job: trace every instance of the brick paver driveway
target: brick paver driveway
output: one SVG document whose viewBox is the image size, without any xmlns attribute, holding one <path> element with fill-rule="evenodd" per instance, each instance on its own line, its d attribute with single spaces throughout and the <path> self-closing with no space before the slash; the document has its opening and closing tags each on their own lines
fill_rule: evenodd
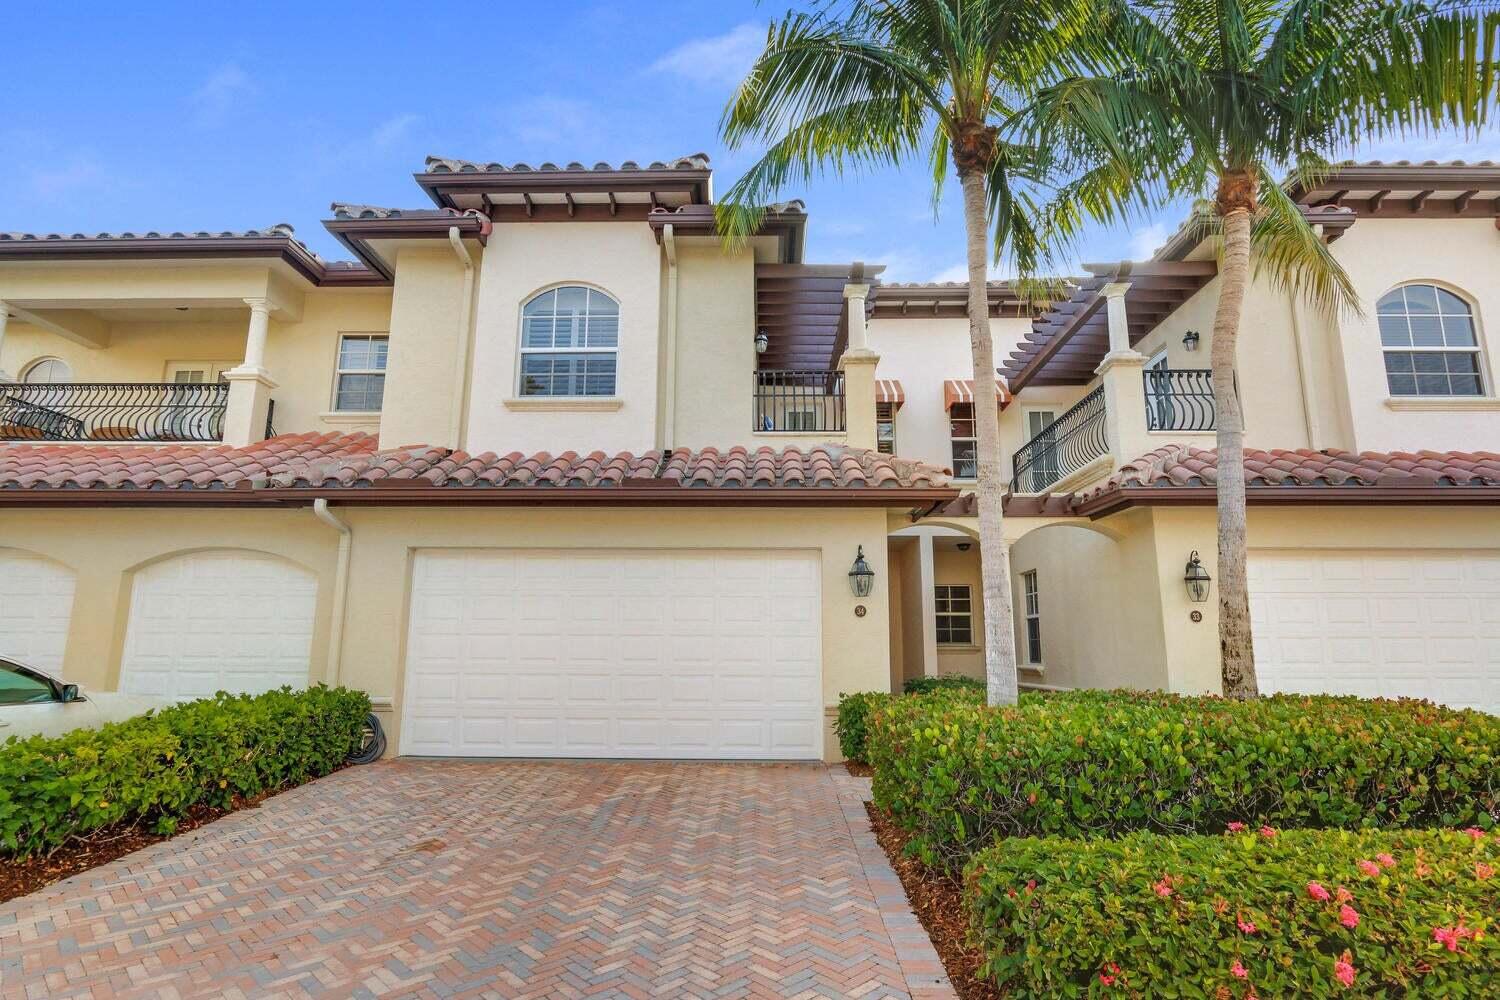
<svg viewBox="0 0 1500 1000">
<path fill-rule="evenodd" d="M 940 964 L 868 829 L 860 802 L 866 783 L 818 765 L 399 761 L 345 771 L 0 908 L 0 984 L 6 997 L 147 996 L 637 997 L 950 997 Z"/>
</svg>

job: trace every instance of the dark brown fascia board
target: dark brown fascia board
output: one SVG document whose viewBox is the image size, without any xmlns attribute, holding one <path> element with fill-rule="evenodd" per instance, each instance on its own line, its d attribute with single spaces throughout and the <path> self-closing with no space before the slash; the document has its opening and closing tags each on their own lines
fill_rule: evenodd
<svg viewBox="0 0 1500 1000">
<path fill-rule="evenodd" d="M 1402 166 L 1387 164 L 1355 164 L 1335 168 L 1316 185 L 1311 188 L 1295 185 L 1287 189 L 1287 193 L 1296 200 L 1319 199 L 1319 192 L 1334 192 L 1340 190 L 1416 190 L 1429 189 L 1448 192 L 1471 189 L 1500 189 L 1500 165 L 1467 165 L 1426 164 Z"/>
<path fill-rule="evenodd" d="M 88 239 L 72 240 L 20 240 L 0 242 L 0 260 L 33 259 L 59 259 L 90 260 L 118 258 L 154 259 L 280 259 L 315 286 L 324 284 L 330 272 L 321 261 L 293 239 L 286 237 L 231 237 L 189 238 Z M 339 276 L 333 284 L 355 284 L 357 272 L 335 268 Z"/>
<path fill-rule="evenodd" d="M 392 486 L 326 489 L 312 487 L 200 490 L 22 488 L 0 490 L 0 506 L 73 507 L 113 506 L 128 507 L 166 506 L 183 507 L 309 507 L 319 498 L 343 506 L 446 507 L 543 507 L 562 506 L 639 507 L 674 506 L 703 507 L 905 507 L 915 504 L 953 501 L 960 494 L 956 488 L 836 488 L 814 487 L 741 488 L 665 486 L 591 487 L 449 487 L 406 485 L 409 481 L 390 481 Z"/>
<path fill-rule="evenodd" d="M 1349 505 L 1373 506 L 1455 504 L 1464 506 L 1500 505 L 1500 487 L 1477 486 L 1247 486 L 1246 503 L 1258 506 Z M 1160 487 L 1138 486 L 1108 491 L 1078 504 L 1074 512 L 1096 520 L 1125 509 L 1146 506 L 1213 506 L 1216 502 L 1216 490 L 1212 486 L 1184 487 Z"/>
<path fill-rule="evenodd" d="M 380 239 L 431 239 L 446 238 L 449 228 L 457 228 L 464 236 L 475 239 L 482 245 L 486 245 L 490 229 L 488 221 L 469 214 L 451 217 L 431 216 L 412 218 L 370 219 L 339 219 L 325 220 L 322 225 L 365 265 L 378 273 L 389 283 L 394 277 L 394 267 L 369 246 L 369 241 Z"/>
<path fill-rule="evenodd" d="M 441 207 L 456 208 L 449 193 L 480 193 L 513 192 L 534 194 L 543 193 L 593 193 L 616 194 L 624 192 L 645 193 L 668 191 L 686 191 L 694 203 L 706 203 L 711 169 L 665 169 L 660 170 L 602 171 L 533 171 L 416 173 L 413 180 Z"/>
<path fill-rule="evenodd" d="M 767 212 L 763 217 L 755 236 L 775 236 L 778 241 L 778 260 L 779 264 L 802 265 L 808 214 L 793 212 Z M 645 217 L 659 245 L 664 227 L 671 224 L 675 235 L 714 236 L 718 234 L 715 214 L 711 205 L 705 205 L 706 212 L 651 211 Z"/>
<path fill-rule="evenodd" d="M 1325 240 L 1331 243 L 1340 238 L 1349 227 L 1353 226 L 1362 213 L 1355 210 L 1355 204 L 1345 201 L 1338 206 L 1345 211 L 1329 212 L 1306 206 L 1301 206 L 1301 212 L 1305 220 L 1310 224 L 1324 227 Z M 1196 237 L 1193 228 L 1185 226 L 1172 235 L 1157 252 L 1153 260 L 1174 262 L 1183 261 L 1203 240 Z"/>
</svg>

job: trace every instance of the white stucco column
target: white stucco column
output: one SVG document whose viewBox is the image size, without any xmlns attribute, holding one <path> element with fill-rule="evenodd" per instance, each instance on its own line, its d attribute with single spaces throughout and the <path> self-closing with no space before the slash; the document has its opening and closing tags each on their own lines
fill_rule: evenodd
<svg viewBox="0 0 1500 1000">
<path fill-rule="evenodd" d="M 844 295 L 847 305 L 848 344 L 846 350 L 839 360 L 839 369 L 844 372 L 846 443 L 855 448 L 874 449 L 877 443 L 875 387 L 875 372 L 880 356 L 869 347 L 865 315 L 865 305 L 869 290 L 869 285 L 850 283 L 845 286 Z"/>
<path fill-rule="evenodd" d="M 266 422 L 271 401 L 270 392 L 278 386 L 264 366 L 271 305 L 265 298 L 246 298 L 245 302 L 250 308 L 244 359 L 241 365 L 224 372 L 222 376 L 230 387 L 223 423 L 223 443 L 236 447 L 243 447 L 264 440 Z"/>
<path fill-rule="evenodd" d="M 1143 375 L 1147 359 L 1131 347 L 1125 296 L 1130 283 L 1116 282 L 1104 286 L 1100 293 L 1105 295 L 1108 325 L 1109 350 L 1096 370 L 1105 396 L 1107 437 L 1115 469 L 1152 449 L 1148 430 Z"/>
<path fill-rule="evenodd" d="M 852 350 L 868 349 L 868 341 L 866 317 L 866 307 L 870 286 L 862 283 L 850 283 L 845 285 L 843 294 L 846 301 L 848 334 L 848 348 Z"/>
<path fill-rule="evenodd" d="M 935 568 L 934 555 L 934 535 L 930 532 L 924 532 L 918 536 L 918 553 L 919 583 L 921 591 L 921 630 L 923 675 L 929 677 L 938 676 L 936 628 Z"/>
<path fill-rule="evenodd" d="M 8 313 L 7 304 L 2 300 L 0 300 L 0 357 L 3 357 L 3 350 L 8 318 Z M 5 371 L 3 367 L 0 367 L 0 382 L 8 382 L 13 380 Z"/>
</svg>

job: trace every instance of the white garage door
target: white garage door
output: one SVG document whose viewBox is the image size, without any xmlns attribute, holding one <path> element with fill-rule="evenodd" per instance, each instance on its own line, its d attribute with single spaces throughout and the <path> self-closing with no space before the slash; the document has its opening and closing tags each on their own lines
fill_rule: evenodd
<svg viewBox="0 0 1500 1000">
<path fill-rule="evenodd" d="M 75 574 L 68 568 L 56 562 L 12 550 L 0 550 L 0 642 L 0 655 L 13 657 L 53 673 L 61 669 L 70 622 L 75 586 Z"/>
<path fill-rule="evenodd" d="M 1322 691 L 1366 697 L 1420 697 L 1459 707 L 1475 707 L 1500 714 L 1500 551 L 1457 553 L 1403 550 L 1317 551 L 1255 551 L 1250 558 L 1250 591 L 1258 676 L 1263 690 L 1309 693 Z"/>
<path fill-rule="evenodd" d="M 420 755 L 779 759 L 820 757 L 822 736 L 819 566 L 813 553 L 725 551 L 688 552 L 616 551 L 463 550 L 419 553 L 414 573 L 400 752 Z"/>
<path fill-rule="evenodd" d="M 128 693 L 190 699 L 209 696 L 220 690 L 236 693 L 257 693 L 285 685 L 302 688 L 308 685 L 317 582 L 312 574 L 274 557 L 244 551 L 202 552 L 151 565 L 135 576 L 119 689 Z"/>
</svg>

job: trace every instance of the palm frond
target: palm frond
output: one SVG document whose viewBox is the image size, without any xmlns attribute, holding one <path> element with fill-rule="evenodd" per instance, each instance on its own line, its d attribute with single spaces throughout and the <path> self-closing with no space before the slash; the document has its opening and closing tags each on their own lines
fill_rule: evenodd
<svg viewBox="0 0 1500 1000">
<path fill-rule="evenodd" d="M 1363 314 L 1359 296 L 1347 272 L 1331 253 L 1325 241 L 1304 216 L 1300 207 L 1292 201 L 1266 170 L 1262 169 L 1260 205 L 1252 227 L 1251 256 L 1255 275 L 1266 278 L 1277 289 L 1329 315 L 1345 312 L 1355 315 Z"/>
</svg>

